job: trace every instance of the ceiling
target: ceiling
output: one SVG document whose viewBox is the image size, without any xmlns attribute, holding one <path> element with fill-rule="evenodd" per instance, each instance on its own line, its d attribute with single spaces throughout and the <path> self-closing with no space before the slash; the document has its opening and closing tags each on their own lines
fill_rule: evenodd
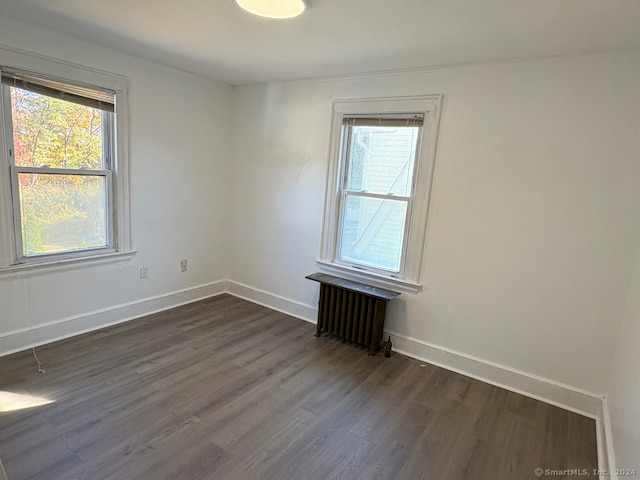
<svg viewBox="0 0 640 480">
<path fill-rule="evenodd" d="M 519 59 L 633 51 L 640 50 L 640 0 L 308 0 L 308 8 L 302 16 L 292 20 L 267 20 L 245 13 L 231 0 L 1 0 L 0 14 L 173 66 L 234 85 L 280 80 L 288 80 L 467 64 L 508 61 Z"/>
</svg>

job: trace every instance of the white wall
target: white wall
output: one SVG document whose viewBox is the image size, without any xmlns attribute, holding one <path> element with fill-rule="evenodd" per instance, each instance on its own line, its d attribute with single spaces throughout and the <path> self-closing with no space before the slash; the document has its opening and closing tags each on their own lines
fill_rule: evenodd
<svg viewBox="0 0 640 480">
<path fill-rule="evenodd" d="M 627 306 L 618 339 L 615 360 L 613 366 L 607 397 L 613 444 L 615 448 L 615 467 L 619 469 L 633 469 L 640 470 L 639 462 L 640 456 L 640 377 L 638 370 L 640 363 L 640 251 L 639 253 L 629 294 Z"/>
<path fill-rule="evenodd" d="M 230 87 L 176 70 L 0 17 L 0 44 L 62 60 L 126 76 L 129 80 L 131 213 L 133 244 L 138 253 L 131 262 L 96 267 L 49 275 L 38 275 L 16 280 L 7 280 L 0 275 L 0 353 L 20 348 L 32 342 L 40 342 L 124 319 L 121 315 L 137 315 L 165 306 L 161 301 L 144 301 L 186 289 L 196 297 L 212 291 L 202 287 L 227 277 L 228 223 L 229 123 L 231 91 Z M 139 267 L 143 264 L 149 266 L 149 278 L 139 279 Z M 189 259 L 189 269 L 184 274 L 180 272 L 180 259 Z M 172 302 L 191 299 L 188 293 L 166 300 Z M 120 306 L 127 307 L 110 316 L 109 311 Z M 36 331 L 30 332 L 32 324 Z"/>
<path fill-rule="evenodd" d="M 618 55 L 373 76 L 331 80 L 234 87 L 233 110 L 234 152 L 231 278 L 238 283 L 314 308 L 318 286 L 303 277 L 315 271 L 321 233 L 332 101 L 336 99 L 429 94 L 445 95 L 422 277 L 423 292 L 403 295 L 391 303 L 386 328 L 413 346 L 428 344 L 596 394 L 605 394 L 619 325 L 640 237 L 638 211 L 640 204 L 639 120 L 640 102 L 640 55 Z"/>
</svg>

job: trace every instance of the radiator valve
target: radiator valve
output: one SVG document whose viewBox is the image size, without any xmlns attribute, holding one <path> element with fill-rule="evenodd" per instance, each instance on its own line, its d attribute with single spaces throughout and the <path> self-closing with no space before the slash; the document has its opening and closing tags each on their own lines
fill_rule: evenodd
<svg viewBox="0 0 640 480">
<path fill-rule="evenodd" d="M 391 338 L 389 335 L 389 338 L 387 342 L 385 342 L 385 357 L 389 358 L 391 356 L 391 352 L 392 346 Z"/>
</svg>

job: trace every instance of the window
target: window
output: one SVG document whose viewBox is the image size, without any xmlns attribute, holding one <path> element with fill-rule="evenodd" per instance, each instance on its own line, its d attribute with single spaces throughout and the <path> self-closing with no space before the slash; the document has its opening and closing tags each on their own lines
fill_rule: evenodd
<svg viewBox="0 0 640 480">
<path fill-rule="evenodd" d="M 363 277 L 386 286 L 392 285 L 404 287 L 410 291 L 417 291 L 424 241 L 441 96 L 383 99 L 336 102 L 334 108 L 331 156 L 328 180 L 324 230 L 320 266 L 358 277 Z"/>
<path fill-rule="evenodd" d="M 120 121 L 121 100 L 126 94 L 121 82 L 115 82 L 115 88 L 87 84 L 26 70 L 2 67 L 0 71 L 2 86 L 2 118 L 4 130 L 4 165 L 0 180 L 0 194 L 3 213 L 0 217 L 5 240 L 0 248 L 3 260 L 0 268 L 52 264 L 116 254 L 128 251 L 127 183 L 123 143 L 126 136 Z M 64 65 L 71 75 L 76 69 Z"/>
</svg>

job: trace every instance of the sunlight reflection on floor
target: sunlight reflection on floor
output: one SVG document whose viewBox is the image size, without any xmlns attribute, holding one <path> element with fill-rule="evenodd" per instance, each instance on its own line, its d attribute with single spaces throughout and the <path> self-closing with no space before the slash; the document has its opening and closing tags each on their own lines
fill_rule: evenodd
<svg viewBox="0 0 640 480">
<path fill-rule="evenodd" d="M 34 396 L 27 394 L 20 394 L 4 391 L 0 391 L 0 412 L 6 412 L 30 408 L 46 405 L 54 402 L 54 400 L 50 400 L 46 398 Z"/>
</svg>

